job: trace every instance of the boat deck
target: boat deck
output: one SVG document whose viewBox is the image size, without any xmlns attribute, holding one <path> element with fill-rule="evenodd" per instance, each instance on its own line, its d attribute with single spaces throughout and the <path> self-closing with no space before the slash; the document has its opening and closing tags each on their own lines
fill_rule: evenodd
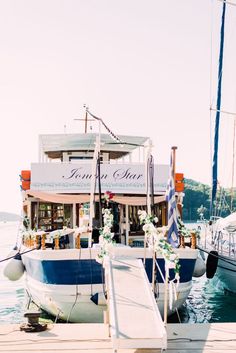
<svg viewBox="0 0 236 353">
<path fill-rule="evenodd" d="M 97 353 L 101 352 L 106 353 L 113 353 L 112 343 L 109 334 L 108 325 L 102 324 L 50 324 L 47 331 L 36 333 L 27 333 L 20 331 L 19 324 L 12 324 L 10 325 L 0 325 L 0 351 L 5 353 L 14 352 L 20 353 L 27 352 L 32 352 L 36 353 L 49 352 L 70 353 L 74 352 L 81 353 Z M 209 353 L 236 352 L 236 323 L 214 323 L 212 324 L 167 324 L 167 330 L 168 340 L 166 353 L 187 353 L 191 352 L 198 353 Z M 117 353 L 156 353 L 161 351 L 158 349 L 119 349 Z"/>
</svg>

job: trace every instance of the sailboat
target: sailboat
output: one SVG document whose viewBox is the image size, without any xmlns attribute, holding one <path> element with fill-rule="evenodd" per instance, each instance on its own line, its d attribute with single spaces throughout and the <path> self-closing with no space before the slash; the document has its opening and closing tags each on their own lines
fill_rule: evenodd
<svg viewBox="0 0 236 353">
<path fill-rule="evenodd" d="M 214 211 L 220 209 L 220 208 L 216 201 L 218 182 L 218 156 L 219 136 L 221 116 L 223 114 L 227 114 L 227 116 L 234 116 L 235 119 L 236 114 L 221 109 L 221 101 L 223 70 L 224 48 L 225 27 L 226 11 L 227 2 L 223 1 L 222 6 L 220 50 L 219 51 L 218 81 L 216 109 L 211 109 L 216 112 L 214 135 L 214 147 L 212 175 L 211 212 L 213 215 L 208 225 L 204 224 L 206 228 L 204 232 L 206 236 L 201 246 L 201 250 L 207 254 L 207 268 L 206 273 L 208 278 L 213 278 L 215 275 L 222 283 L 224 288 L 232 292 L 236 293 L 236 211 L 224 218 L 218 217 Z M 235 143 L 233 143 L 233 151 L 235 147 Z"/>
</svg>

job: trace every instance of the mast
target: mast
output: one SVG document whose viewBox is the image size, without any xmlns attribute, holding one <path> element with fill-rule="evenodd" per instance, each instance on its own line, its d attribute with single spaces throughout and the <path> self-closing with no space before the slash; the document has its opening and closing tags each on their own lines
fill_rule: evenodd
<svg viewBox="0 0 236 353">
<path fill-rule="evenodd" d="M 212 172 L 212 185 L 211 206 L 211 212 L 213 209 L 213 203 L 215 199 L 217 190 L 218 168 L 218 154 L 219 132 L 220 115 L 221 103 L 221 93 L 222 79 L 223 61 L 224 39 L 225 18 L 226 4 L 224 0 L 223 4 L 222 13 L 221 25 L 220 46 L 219 58 L 218 77 L 217 102 L 216 116 L 215 121 L 214 147 L 213 161 Z"/>
<path fill-rule="evenodd" d="M 236 123 L 236 117 L 234 117 L 234 121 L 233 136 L 233 148 L 232 165 L 232 171 L 231 188 L 231 203 L 230 210 L 232 213 L 233 209 L 233 205 L 234 193 L 234 186 L 233 188 L 234 180 L 234 172 L 235 156 L 235 139 Z"/>
</svg>

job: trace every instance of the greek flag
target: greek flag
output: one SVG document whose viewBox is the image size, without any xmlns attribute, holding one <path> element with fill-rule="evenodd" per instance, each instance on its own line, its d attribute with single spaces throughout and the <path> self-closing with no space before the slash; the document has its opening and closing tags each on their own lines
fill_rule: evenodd
<svg viewBox="0 0 236 353">
<path fill-rule="evenodd" d="M 179 243 L 178 240 L 178 236 L 177 215 L 176 205 L 175 192 L 175 187 L 174 174 L 172 158 L 173 151 L 171 152 L 170 169 L 170 173 L 167 187 L 166 196 L 166 200 L 168 203 L 168 230 L 167 241 L 174 247 L 178 247 Z"/>
</svg>

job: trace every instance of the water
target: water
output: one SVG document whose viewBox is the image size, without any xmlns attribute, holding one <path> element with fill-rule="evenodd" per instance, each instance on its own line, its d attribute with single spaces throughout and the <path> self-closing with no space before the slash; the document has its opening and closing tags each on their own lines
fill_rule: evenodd
<svg viewBox="0 0 236 353">
<path fill-rule="evenodd" d="M 9 323 L 17 323 L 22 322 L 22 314 L 26 299 L 24 289 L 24 281 L 22 277 L 19 281 L 10 281 L 3 276 L 3 269 L 6 263 L 2 262 L 0 265 L 0 324 Z M 16 237 L 18 230 L 18 222 L 5 222 L 7 223 L 0 222 L 0 260 L 6 258 L 12 250 L 14 246 L 16 241 Z"/>
<path fill-rule="evenodd" d="M 193 280 L 193 288 L 185 305 L 181 308 L 180 313 L 181 321 L 192 323 L 196 322 L 200 323 L 213 322 L 236 322 L 236 294 L 232 294 L 224 291 L 221 284 L 217 279 L 209 280 L 204 276 Z M 12 282 L 4 277 L 2 271 L 6 263 L 0 263 L 0 324 L 13 323 L 19 323 L 23 321 L 23 316 L 27 301 L 27 297 L 24 291 L 24 277 L 18 281 Z M 10 222 L 4 223 L 0 222 L 0 247 L 1 251 L 0 255 L 0 259 L 7 257 L 7 256 L 15 244 L 18 227 L 18 223 L 14 222 Z M 172 322 L 178 322 L 177 317 L 173 316 L 167 321 Z"/>
</svg>

